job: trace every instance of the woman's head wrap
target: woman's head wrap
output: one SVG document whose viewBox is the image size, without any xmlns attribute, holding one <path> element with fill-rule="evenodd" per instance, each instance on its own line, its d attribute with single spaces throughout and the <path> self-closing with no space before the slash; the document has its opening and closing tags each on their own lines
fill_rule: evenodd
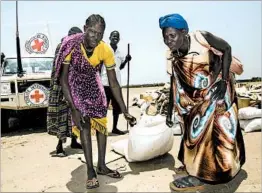
<svg viewBox="0 0 262 193">
<path fill-rule="evenodd" d="M 165 28 L 166 27 L 170 27 L 175 28 L 181 30 L 181 29 L 185 29 L 188 34 L 188 30 L 189 31 L 188 25 L 185 19 L 179 14 L 169 14 L 165 16 L 159 18 L 159 25 L 161 29 Z"/>
</svg>

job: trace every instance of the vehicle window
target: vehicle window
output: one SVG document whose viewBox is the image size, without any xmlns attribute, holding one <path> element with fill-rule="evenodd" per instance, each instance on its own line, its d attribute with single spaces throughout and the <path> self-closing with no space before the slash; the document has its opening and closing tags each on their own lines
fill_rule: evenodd
<svg viewBox="0 0 262 193">
<path fill-rule="evenodd" d="M 53 58 L 22 58 L 22 62 L 23 70 L 26 74 L 35 73 L 50 73 L 52 69 L 53 62 Z M 3 75 L 9 75 L 16 74 L 17 72 L 17 59 L 15 58 L 9 59 L 11 58 L 7 58 L 4 63 Z"/>
</svg>

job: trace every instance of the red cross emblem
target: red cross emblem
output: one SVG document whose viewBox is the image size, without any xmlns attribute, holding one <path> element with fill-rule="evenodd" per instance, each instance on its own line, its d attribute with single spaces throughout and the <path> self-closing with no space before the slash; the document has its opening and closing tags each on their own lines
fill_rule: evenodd
<svg viewBox="0 0 262 193">
<path fill-rule="evenodd" d="M 34 46 L 33 44 L 32 49 L 35 50 L 36 48 L 37 51 L 41 51 L 42 47 L 44 43 L 43 41 L 41 42 L 40 43 L 39 39 L 35 39 L 37 40 L 34 40 Z"/>
<path fill-rule="evenodd" d="M 39 103 L 41 98 L 44 98 L 44 95 L 43 94 L 39 94 L 39 90 L 35 90 L 34 92 L 35 93 L 30 96 L 31 99 L 35 99 L 35 102 L 38 103 Z"/>
</svg>

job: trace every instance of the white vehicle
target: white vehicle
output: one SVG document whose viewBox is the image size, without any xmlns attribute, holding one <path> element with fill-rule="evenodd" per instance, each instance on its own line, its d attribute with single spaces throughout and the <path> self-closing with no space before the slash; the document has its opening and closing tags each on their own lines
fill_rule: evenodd
<svg viewBox="0 0 262 193">
<path fill-rule="evenodd" d="M 46 56 L 32 56 L 28 57 L 22 57 L 21 60 L 22 62 L 23 76 L 19 77 L 17 70 L 17 57 L 7 57 L 1 67 L 1 124 L 3 130 L 8 129 L 15 127 L 24 123 L 32 122 L 45 123 L 46 121 L 46 112 L 48 104 L 48 99 L 51 75 L 52 68 L 53 62 L 53 56 L 48 57 Z"/>
<path fill-rule="evenodd" d="M 33 23 L 22 23 L 24 27 L 20 37 L 18 21 L 18 1 L 15 1 L 16 5 L 16 31 L 11 27 L 6 26 L 1 34 L 1 49 L 6 55 L 4 62 L 1 62 L 1 125 L 2 130 L 10 129 L 17 126 L 35 123 L 38 125 L 46 124 L 46 115 L 49 97 L 49 90 L 54 57 L 54 52 L 52 44 L 48 21 Z M 16 39 L 11 35 L 14 31 L 16 35 Z M 16 53 L 15 57 L 9 57 L 15 53 Z"/>
</svg>

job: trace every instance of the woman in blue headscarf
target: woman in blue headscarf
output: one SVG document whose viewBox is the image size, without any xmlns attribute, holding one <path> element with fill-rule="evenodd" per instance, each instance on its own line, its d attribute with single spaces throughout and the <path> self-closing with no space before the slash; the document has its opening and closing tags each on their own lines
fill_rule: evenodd
<svg viewBox="0 0 262 193">
<path fill-rule="evenodd" d="M 171 68 L 170 72 L 172 84 L 171 85 L 169 112 L 172 112 L 173 108 L 178 112 L 179 122 L 182 128 L 183 134 L 178 158 L 184 165 L 181 169 L 188 174 L 186 177 L 181 177 L 170 183 L 171 188 L 176 191 L 194 191 L 202 189 L 205 183 L 219 183 L 229 181 L 239 172 L 241 167 L 245 162 L 245 154 L 244 143 L 238 119 L 238 111 L 233 80 L 233 74 L 230 70 L 230 65 L 232 60 L 231 49 L 230 45 L 224 40 L 204 31 L 197 31 L 193 33 L 189 33 L 188 25 L 185 19 L 179 14 L 169 14 L 159 19 L 159 24 L 163 34 L 164 42 L 170 50 L 167 58 Z M 172 126 L 171 113 L 168 114 L 167 121 L 167 126 Z"/>
</svg>

